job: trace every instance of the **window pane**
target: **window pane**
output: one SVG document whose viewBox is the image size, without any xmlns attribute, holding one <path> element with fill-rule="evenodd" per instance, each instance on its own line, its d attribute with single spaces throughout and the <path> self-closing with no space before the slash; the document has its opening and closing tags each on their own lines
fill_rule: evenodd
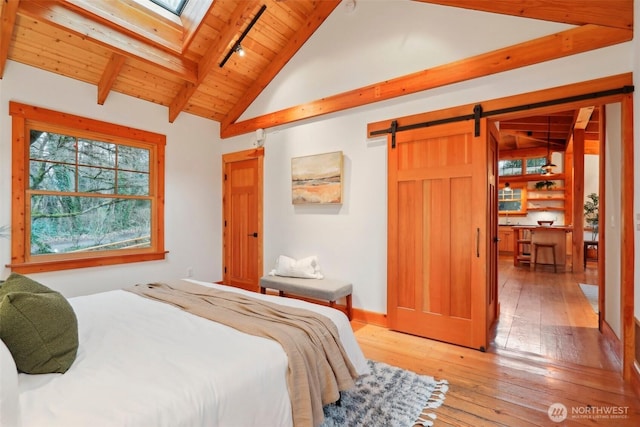
<svg viewBox="0 0 640 427">
<path fill-rule="evenodd" d="M 116 145 L 115 144 L 85 139 L 78 139 L 78 163 L 80 164 L 94 166 L 99 166 L 115 168 Z"/>
<path fill-rule="evenodd" d="M 547 160 L 544 156 L 540 158 L 531 158 L 526 160 L 526 174 L 537 174 L 541 173 L 541 167 L 545 164 Z"/>
<path fill-rule="evenodd" d="M 500 201 L 499 204 L 498 210 L 501 211 L 513 211 L 517 212 L 521 211 L 521 202 L 519 201 Z"/>
<path fill-rule="evenodd" d="M 118 146 L 118 169 L 125 170 L 143 172 L 149 172 L 149 150 L 145 149 L 122 145 Z"/>
<path fill-rule="evenodd" d="M 152 2 L 157 4 L 175 15 L 180 16 L 181 13 L 187 1 L 188 0 L 151 0 Z"/>
<path fill-rule="evenodd" d="M 78 191 L 88 193 L 115 194 L 115 170 L 81 166 L 78 169 Z"/>
<path fill-rule="evenodd" d="M 118 194 L 131 195 L 149 195 L 149 175 L 144 173 L 120 171 L 118 173 Z"/>
<path fill-rule="evenodd" d="M 498 211 L 516 211 L 518 212 L 522 210 L 522 189 L 516 189 L 506 190 L 502 189 L 498 191 L 498 198 L 499 202 Z"/>
<path fill-rule="evenodd" d="M 147 200 L 37 195 L 31 198 L 31 255 L 124 249 L 134 247 L 139 248 L 150 247 L 151 213 L 151 202 Z"/>
<path fill-rule="evenodd" d="M 498 161 L 499 176 L 505 176 L 522 175 L 522 160 L 518 159 L 519 160 L 502 160 Z"/>
<path fill-rule="evenodd" d="M 30 145 L 29 147 L 31 159 L 46 160 L 74 164 L 76 163 L 76 141 L 75 137 L 46 132 L 37 130 L 30 130 Z"/>
<path fill-rule="evenodd" d="M 73 165 L 61 164 L 38 161 L 31 161 L 29 167 L 30 167 L 29 178 L 29 188 L 35 190 L 70 192 L 75 191 L 75 168 Z"/>
</svg>

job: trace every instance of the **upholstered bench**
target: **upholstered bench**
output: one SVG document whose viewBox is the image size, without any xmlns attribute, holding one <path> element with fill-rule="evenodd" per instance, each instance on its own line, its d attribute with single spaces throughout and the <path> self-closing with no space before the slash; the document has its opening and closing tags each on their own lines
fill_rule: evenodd
<svg viewBox="0 0 640 427">
<path fill-rule="evenodd" d="M 345 281 L 323 278 L 325 279 L 312 279 L 265 275 L 260 280 L 260 291 L 262 294 L 266 293 L 266 289 L 271 289 L 278 290 L 280 296 L 286 296 L 288 294 L 319 300 L 328 300 L 331 307 L 335 307 L 335 302 L 342 297 L 346 297 L 346 314 L 351 321 L 352 315 L 352 284 Z"/>
</svg>

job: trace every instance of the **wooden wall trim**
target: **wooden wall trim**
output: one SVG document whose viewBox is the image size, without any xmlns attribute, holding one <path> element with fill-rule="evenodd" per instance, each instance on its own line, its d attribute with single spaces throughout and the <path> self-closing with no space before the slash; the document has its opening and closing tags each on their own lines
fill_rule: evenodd
<svg viewBox="0 0 640 427">
<path fill-rule="evenodd" d="M 622 238 L 621 257 L 621 291 L 620 296 L 623 333 L 623 376 L 626 381 L 630 381 L 635 358 L 635 334 L 634 311 L 634 280 L 635 270 L 634 259 L 635 255 L 634 244 L 635 231 L 634 226 L 634 164 L 633 97 L 631 93 L 622 98 L 622 112 L 621 127 L 622 131 L 621 174 L 622 189 L 621 206 L 621 234 Z"/>
<path fill-rule="evenodd" d="M 572 185 L 572 191 L 571 195 L 572 205 L 572 216 L 571 221 L 573 229 L 572 236 L 572 269 L 574 272 L 581 271 L 583 267 L 584 218 L 583 213 L 583 206 L 585 194 L 584 187 L 584 176 L 585 170 L 584 159 L 584 137 L 585 133 L 584 129 L 574 129 L 573 134 L 573 149 L 572 158 L 573 162 Z M 566 220 L 566 210 L 565 212 L 565 222 Z"/>
<path fill-rule="evenodd" d="M 372 312 L 356 308 L 352 308 L 352 320 L 359 321 L 368 324 L 370 324 L 386 328 L 388 328 L 388 322 L 387 315 L 382 313 Z"/>
<path fill-rule="evenodd" d="M 221 124 L 221 137 L 226 138 L 248 133 L 259 128 L 267 128 L 340 111 L 452 84 L 511 70 L 600 48 L 632 40 L 633 31 L 590 25 L 582 26 L 468 58 L 367 86 L 311 102 L 239 122 Z"/>
<path fill-rule="evenodd" d="M 630 384 L 635 395 L 639 398 L 640 398 L 640 366 L 636 363 L 633 368 L 632 371 L 631 377 Z"/>
<path fill-rule="evenodd" d="M 634 317 L 635 329 L 635 358 L 631 372 L 631 378 L 630 382 L 633 390 L 637 397 L 640 398 L 640 332 L 640 320 Z"/>
<path fill-rule="evenodd" d="M 621 341 L 611 327 L 608 322 L 604 321 L 603 320 L 602 325 L 601 332 L 605 341 L 608 343 L 608 348 L 612 350 L 617 359 L 621 361 L 623 360 L 623 346 Z"/>
</svg>

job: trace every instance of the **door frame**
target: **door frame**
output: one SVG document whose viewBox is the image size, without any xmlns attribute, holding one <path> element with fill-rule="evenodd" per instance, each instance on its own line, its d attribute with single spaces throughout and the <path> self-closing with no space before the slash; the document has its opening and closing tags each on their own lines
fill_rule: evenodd
<svg viewBox="0 0 640 427">
<path fill-rule="evenodd" d="M 227 250 L 229 246 L 227 229 L 225 225 L 228 221 L 230 215 L 229 211 L 230 207 L 227 202 L 227 186 L 226 182 L 227 168 L 230 163 L 248 160 L 257 160 L 257 177 L 258 181 L 257 186 L 257 220 L 258 224 L 257 251 L 258 255 L 257 258 L 257 269 L 259 276 L 264 273 L 263 268 L 263 202 L 264 172 L 264 147 L 225 154 L 222 155 L 222 175 L 221 180 L 223 189 L 222 194 L 223 215 L 222 216 L 222 259 L 223 283 L 227 283 L 228 273 L 224 268 L 229 265 L 228 258 L 230 255 Z"/>
<path fill-rule="evenodd" d="M 622 351 L 622 376 L 626 382 L 633 380 L 640 383 L 640 373 L 636 372 L 634 367 L 635 355 L 634 278 L 635 271 L 634 260 L 635 256 L 634 249 L 635 226 L 634 213 L 634 179 L 633 92 L 609 94 L 605 91 L 618 89 L 624 86 L 633 86 L 633 73 L 625 73 L 618 75 L 495 99 L 480 102 L 484 111 L 504 110 L 525 105 L 548 103 L 574 96 L 597 93 L 602 93 L 602 97 L 567 102 L 563 104 L 555 103 L 551 105 L 528 110 L 527 115 L 554 111 L 560 108 L 576 108 L 596 104 L 607 104 L 619 102 L 621 106 L 621 180 L 625 182 L 621 194 L 621 251 L 620 268 L 621 273 L 620 288 L 620 310 L 622 329 L 621 339 Z M 397 128 L 448 119 L 459 116 L 469 115 L 478 103 L 474 103 L 445 109 L 371 123 L 367 124 L 367 136 L 373 137 L 383 132 L 394 132 Z M 502 120 L 521 113 L 505 113 L 499 116 Z M 604 257 L 600 257 L 599 268 L 604 265 Z"/>
</svg>

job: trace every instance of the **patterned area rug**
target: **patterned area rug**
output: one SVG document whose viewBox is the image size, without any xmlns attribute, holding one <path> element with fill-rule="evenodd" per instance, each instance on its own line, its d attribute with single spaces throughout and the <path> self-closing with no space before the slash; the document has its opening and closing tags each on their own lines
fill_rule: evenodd
<svg viewBox="0 0 640 427">
<path fill-rule="evenodd" d="M 594 285 L 585 284 L 579 283 L 580 288 L 592 307 L 594 312 L 598 313 L 599 308 L 598 307 L 598 286 Z"/>
<path fill-rule="evenodd" d="M 371 374 L 360 377 L 356 382 L 356 386 L 351 390 L 342 393 L 340 405 L 335 404 L 327 405 L 324 410 L 325 420 L 321 427 L 412 427 L 417 423 L 424 426 L 432 426 L 436 416 L 429 410 L 438 407 L 443 403 L 448 387 L 448 382 L 444 380 L 437 381 L 431 377 L 418 374 L 382 363 L 369 360 Z"/>
</svg>

